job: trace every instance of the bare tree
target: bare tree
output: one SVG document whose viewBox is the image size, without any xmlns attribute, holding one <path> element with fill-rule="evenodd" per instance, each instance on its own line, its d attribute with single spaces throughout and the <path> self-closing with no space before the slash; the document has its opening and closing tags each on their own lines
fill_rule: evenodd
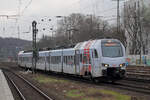
<svg viewBox="0 0 150 100">
<path fill-rule="evenodd" d="M 70 16 L 66 17 L 63 19 L 61 21 L 59 26 L 62 26 L 60 27 L 59 27 L 57 35 L 61 35 L 62 34 L 67 37 L 68 37 L 68 41 L 70 41 L 74 43 L 91 39 L 102 38 L 104 37 L 104 32 L 106 32 L 108 28 L 106 27 L 108 27 L 108 23 L 105 21 L 103 21 L 98 17 L 91 15 L 85 15 L 87 16 L 80 14 L 71 14 Z"/>
<path fill-rule="evenodd" d="M 148 52 L 146 51 L 148 47 L 148 37 L 149 39 L 148 33 L 150 32 L 149 27 L 150 18 L 149 20 L 150 11 L 149 7 L 146 7 L 142 4 L 144 4 L 143 1 L 137 2 L 129 2 L 125 4 L 124 13 L 124 25 L 126 32 L 127 35 L 129 39 L 129 46 L 128 46 L 130 50 L 129 49 L 131 55 L 132 54 L 140 54 L 140 55 L 145 54 Z"/>
<path fill-rule="evenodd" d="M 139 33 L 139 28 L 140 26 L 138 16 L 139 18 L 137 5 L 136 1 L 134 4 L 130 5 L 129 4 L 125 6 L 124 15 L 124 21 L 125 29 L 127 32 L 127 34 L 130 40 L 130 46 L 129 44 L 130 53 L 133 54 L 140 54 L 141 43 L 140 34 L 142 33 Z"/>
<path fill-rule="evenodd" d="M 92 15 L 85 15 L 78 13 L 74 13 L 69 16 L 63 17 L 58 23 L 58 28 L 57 28 L 55 36 L 53 36 L 53 39 L 52 39 L 48 37 L 43 36 L 43 37 L 39 42 L 39 46 L 42 47 L 55 47 L 64 46 L 64 47 L 75 44 L 79 42 L 94 39 L 100 39 L 109 37 L 110 38 L 116 38 L 122 41 L 124 45 L 125 43 L 126 45 L 126 39 L 124 35 L 124 31 L 122 28 L 119 34 L 118 32 L 117 34 L 116 27 L 112 27 L 108 22 L 101 19 L 100 17 Z"/>
</svg>

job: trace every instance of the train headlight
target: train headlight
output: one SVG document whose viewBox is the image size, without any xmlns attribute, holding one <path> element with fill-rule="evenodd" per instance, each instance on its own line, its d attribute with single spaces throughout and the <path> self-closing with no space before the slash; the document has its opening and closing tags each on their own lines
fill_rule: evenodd
<svg viewBox="0 0 150 100">
<path fill-rule="evenodd" d="M 121 64 L 120 63 L 119 67 L 124 67 L 125 65 L 125 63 Z"/>
<path fill-rule="evenodd" d="M 118 65 L 121 67 L 124 65 L 122 64 Z"/>
<path fill-rule="evenodd" d="M 102 63 L 102 66 L 107 67 L 109 67 L 109 64 L 106 64 Z"/>
</svg>

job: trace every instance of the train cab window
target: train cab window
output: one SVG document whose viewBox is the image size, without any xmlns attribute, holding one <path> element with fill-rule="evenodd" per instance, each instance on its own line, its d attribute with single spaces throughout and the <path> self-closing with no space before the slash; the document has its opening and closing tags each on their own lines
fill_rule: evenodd
<svg viewBox="0 0 150 100">
<path fill-rule="evenodd" d="M 98 58 L 98 54 L 96 49 L 94 49 L 94 57 L 97 58 Z"/>
<path fill-rule="evenodd" d="M 105 57 L 109 57 L 113 58 L 118 57 L 123 57 L 123 50 L 120 42 L 102 42 L 102 47 L 101 45 L 102 49 L 102 56 Z"/>
</svg>

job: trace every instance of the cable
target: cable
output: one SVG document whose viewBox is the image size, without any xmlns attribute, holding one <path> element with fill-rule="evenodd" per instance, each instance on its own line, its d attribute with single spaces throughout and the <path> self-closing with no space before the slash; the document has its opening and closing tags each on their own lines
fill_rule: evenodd
<svg viewBox="0 0 150 100">
<path fill-rule="evenodd" d="M 25 7 L 20 14 L 23 15 L 25 11 L 31 4 L 33 0 L 30 0 L 29 2 Z"/>
<path fill-rule="evenodd" d="M 18 11 L 18 15 L 20 15 L 21 6 L 22 4 L 21 0 L 19 0 Z"/>
<path fill-rule="evenodd" d="M 106 10 L 101 11 L 99 10 L 99 11 L 95 11 L 98 10 L 98 5 L 100 4 L 99 1 L 96 0 L 96 2 L 92 3 L 92 0 L 91 0 L 91 4 L 90 5 L 89 4 L 84 7 L 82 7 L 83 5 L 80 5 L 80 11 L 81 13 L 84 13 L 84 12 L 89 12 L 89 11 L 84 11 L 84 10 L 90 10 L 88 9 L 89 8 L 89 6 L 92 6 L 93 9 L 92 9 L 92 11 L 94 13 L 95 16 L 96 14 L 105 15 L 106 13 L 109 13 L 110 11 L 115 10 L 117 9 L 117 7 L 113 7 Z M 124 7 L 124 4 L 122 4 L 120 5 L 120 8 L 123 8 Z M 104 0 L 103 0 L 103 3 L 104 3 Z M 104 6 L 103 8 L 105 8 Z M 82 7 L 82 10 L 81 7 Z M 98 12 L 98 13 L 95 13 Z M 85 9 L 83 10 L 83 9 Z M 94 9 L 96 9 L 94 10 Z M 83 2 L 83 1 L 82 1 Z M 91 4 L 92 4 L 92 5 Z M 104 5 L 104 4 L 103 4 Z M 91 7 L 90 7 L 91 8 Z M 106 18 L 106 17 L 105 18 Z"/>
<path fill-rule="evenodd" d="M 103 21 L 112 21 L 117 19 L 115 18 L 112 18 L 108 19 Z"/>
</svg>

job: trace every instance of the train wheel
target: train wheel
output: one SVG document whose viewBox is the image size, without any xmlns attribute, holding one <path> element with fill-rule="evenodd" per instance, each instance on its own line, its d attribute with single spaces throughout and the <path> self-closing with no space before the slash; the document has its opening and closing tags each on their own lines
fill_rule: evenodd
<svg viewBox="0 0 150 100">
<path fill-rule="evenodd" d="M 29 70 L 28 69 L 26 65 L 25 66 L 25 71 Z"/>
<path fill-rule="evenodd" d="M 95 78 L 94 79 L 91 75 L 90 77 L 90 80 L 92 80 L 92 82 L 97 83 L 99 83 L 99 79 Z"/>
<path fill-rule="evenodd" d="M 114 84 L 115 84 L 115 80 L 109 80 L 109 83 Z"/>
</svg>

